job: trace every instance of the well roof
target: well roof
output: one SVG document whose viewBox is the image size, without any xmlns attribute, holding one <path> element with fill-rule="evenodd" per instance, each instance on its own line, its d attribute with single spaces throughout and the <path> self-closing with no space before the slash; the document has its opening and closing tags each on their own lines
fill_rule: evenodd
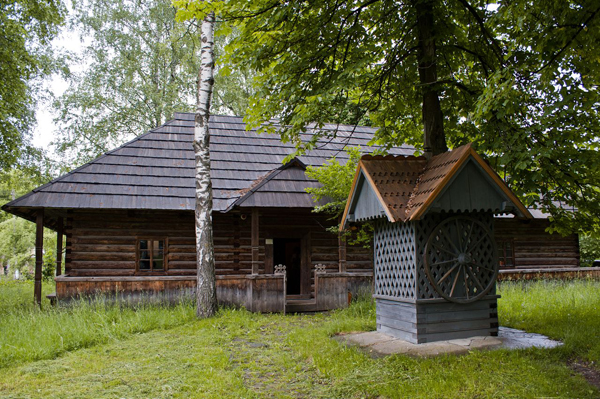
<svg viewBox="0 0 600 399">
<path fill-rule="evenodd" d="M 456 175 L 469 159 L 473 160 L 479 169 L 489 177 L 489 181 L 499 189 L 507 200 L 515 206 L 515 211 L 519 216 L 531 218 L 530 212 L 510 190 L 502 180 L 473 149 L 470 143 L 450 151 L 431 157 L 428 161 L 425 157 L 405 156 L 376 156 L 366 155 L 362 157 L 357 169 L 343 219 L 347 222 L 350 209 L 355 205 L 358 198 L 357 192 L 359 180 L 363 179 L 367 182 L 390 222 L 403 222 L 420 219 L 446 188 L 448 184 Z M 488 209 L 495 212 L 499 209 Z"/>
</svg>

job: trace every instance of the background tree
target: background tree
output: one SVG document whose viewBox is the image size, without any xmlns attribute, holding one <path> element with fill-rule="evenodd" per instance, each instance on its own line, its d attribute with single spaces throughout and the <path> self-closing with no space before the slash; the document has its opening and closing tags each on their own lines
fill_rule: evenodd
<svg viewBox="0 0 600 399">
<path fill-rule="evenodd" d="M 7 169 L 15 164 L 24 150 L 30 146 L 29 141 L 32 129 L 35 123 L 35 109 L 39 96 L 41 79 L 47 76 L 58 68 L 58 64 L 53 61 L 52 50 L 49 45 L 64 20 L 65 8 L 60 0 L 3 0 L 0 4 L 0 168 Z"/>
<path fill-rule="evenodd" d="M 593 261 L 600 261 L 600 237 L 592 235 L 582 235 L 579 242 L 581 255 L 580 262 L 581 266 L 588 267 L 593 266 Z"/>
<path fill-rule="evenodd" d="M 195 84 L 200 66 L 200 33 L 196 21 L 192 19 L 184 22 L 175 20 L 176 12 L 170 0 L 154 0 L 142 2 L 138 0 L 90 0 L 76 2 L 69 20 L 69 28 L 80 33 L 84 49 L 82 55 L 73 58 L 70 69 L 74 71 L 67 79 L 71 87 L 53 103 L 60 129 L 56 142 L 58 151 L 66 162 L 67 169 L 83 162 L 87 162 L 101 154 L 171 119 L 174 112 L 190 112 L 194 111 Z M 246 108 L 248 95 L 245 73 L 241 68 L 230 67 L 223 73 L 216 69 L 217 86 L 212 107 L 217 113 L 242 115 Z M 228 39 L 224 35 L 216 43 L 216 53 L 221 52 Z"/>
<path fill-rule="evenodd" d="M 598 4 L 593 0 L 536 2 L 531 0 L 500 1 L 493 7 L 482 0 L 415 0 L 404 2 L 377 0 L 282 2 L 271 0 L 229 0 L 211 3 L 221 19 L 234 25 L 240 33 L 226 48 L 229 62 L 255 71 L 255 93 L 251 99 L 248 122 L 261 131 L 273 131 L 277 127 L 268 122 L 277 117 L 283 126 L 282 139 L 296 143 L 300 152 L 315 146 L 318 135 L 309 143 L 300 143 L 299 134 L 311 123 L 335 122 L 344 117 L 358 123 L 365 119 L 380 127 L 374 141 L 389 146 L 407 143 L 423 148 L 423 127 L 431 123 L 442 127 L 444 144 L 452 148 L 472 141 L 527 204 L 540 206 L 552 214 L 560 232 L 598 230 L 600 217 L 600 175 L 595 165 L 600 163 L 597 138 L 600 132 L 598 86 L 600 62 L 597 56 L 600 36 Z M 193 14 L 198 11 L 197 1 L 177 1 L 178 8 Z M 425 98 L 439 99 L 439 107 L 424 107 Z M 577 213 L 564 211 L 565 206 L 579 208 Z M 436 71 L 430 76 L 422 76 L 433 66 Z"/>
<path fill-rule="evenodd" d="M 35 261 L 34 251 L 35 247 L 35 224 L 2 211 L 0 215 L 0 267 L 10 265 L 10 274 L 14 273 L 14 269 L 19 269 L 24 276 L 28 277 L 30 268 L 33 268 Z M 32 160 L 25 160 L 29 167 L 20 167 L 0 172 L 0 204 L 4 204 L 29 192 L 36 187 L 45 183 L 51 179 L 47 171 L 42 165 L 38 165 Z M 44 278 L 53 276 L 55 264 L 56 233 L 46 228 L 44 234 Z M 44 158 L 39 152 L 31 155 L 37 158 Z"/>
<path fill-rule="evenodd" d="M 192 111 L 195 93 L 194 85 L 199 67 L 198 55 L 200 50 L 198 30 L 194 23 L 175 23 L 175 10 L 169 0 L 154 0 L 141 2 L 137 0 L 91 0 L 75 2 L 70 21 L 70 28 L 79 32 L 85 48 L 81 56 L 71 68 L 84 67 L 80 73 L 72 73 L 68 80 L 71 87 L 56 100 L 54 105 L 61 128 L 60 136 L 57 141 L 59 153 L 69 156 L 70 161 L 77 163 L 88 161 L 134 137 L 162 124 L 173 116 L 174 112 Z"/>
</svg>

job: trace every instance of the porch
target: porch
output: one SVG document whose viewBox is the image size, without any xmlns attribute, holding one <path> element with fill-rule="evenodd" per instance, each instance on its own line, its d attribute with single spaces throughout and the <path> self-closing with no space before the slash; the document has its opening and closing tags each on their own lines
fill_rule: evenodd
<svg viewBox="0 0 600 399">
<path fill-rule="evenodd" d="M 308 312 L 323 311 L 346 307 L 352 298 L 362 293 L 371 291 L 372 273 L 328 273 L 318 268 L 314 275 L 315 287 L 314 294 L 307 298 L 300 295 L 286 295 L 286 273 L 216 276 L 217 297 L 220 305 L 244 307 L 250 311 L 266 313 L 273 312 Z M 59 301 L 74 298 L 97 295 L 109 295 L 128 302 L 134 302 L 151 298 L 158 301 L 177 302 L 183 298 L 195 298 L 196 276 L 138 276 L 116 277 L 74 277 L 63 275 L 56 277 L 56 297 Z"/>
</svg>

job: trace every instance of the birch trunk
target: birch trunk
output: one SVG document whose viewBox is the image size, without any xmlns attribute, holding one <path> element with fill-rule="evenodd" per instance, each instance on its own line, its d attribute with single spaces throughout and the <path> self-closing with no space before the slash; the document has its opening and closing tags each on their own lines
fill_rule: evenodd
<svg viewBox="0 0 600 399">
<path fill-rule="evenodd" d="M 198 83 L 197 104 L 194 132 L 194 145 L 196 169 L 196 197 L 195 218 L 197 261 L 197 315 L 200 319 L 213 316 L 217 309 L 212 219 L 212 186 L 210 177 L 209 124 L 210 106 L 212 94 L 214 61 L 213 49 L 214 43 L 213 37 L 215 14 L 210 12 L 202 22 L 201 35 L 201 65 Z"/>
</svg>

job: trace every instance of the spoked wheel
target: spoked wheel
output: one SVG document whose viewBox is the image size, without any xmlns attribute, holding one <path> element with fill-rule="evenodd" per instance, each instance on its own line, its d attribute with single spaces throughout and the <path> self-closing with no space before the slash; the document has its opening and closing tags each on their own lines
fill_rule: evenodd
<svg viewBox="0 0 600 399">
<path fill-rule="evenodd" d="M 462 216 L 457 216 L 446 219 L 436 226 L 430 235 L 425 246 L 424 261 L 426 275 L 432 286 L 438 294 L 449 301 L 457 303 L 470 303 L 478 300 L 487 294 L 493 287 L 498 274 L 498 264 L 496 247 L 494 238 L 489 228 L 474 218 Z"/>
</svg>

